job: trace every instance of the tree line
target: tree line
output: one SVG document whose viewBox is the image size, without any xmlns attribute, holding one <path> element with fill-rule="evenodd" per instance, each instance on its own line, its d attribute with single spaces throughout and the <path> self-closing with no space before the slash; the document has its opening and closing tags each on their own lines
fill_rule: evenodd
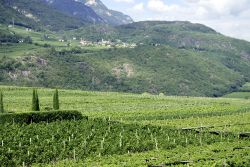
<svg viewBox="0 0 250 167">
<path fill-rule="evenodd" d="M 32 105 L 31 110 L 34 111 L 40 111 L 40 106 L 39 97 L 37 89 L 33 89 L 32 100 Z M 53 96 L 53 109 L 55 110 L 59 110 L 60 107 L 59 102 L 59 96 L 58 89 L 56 89 Z M 5 113 L 4 104 L 3 98 L 3 94 L 1 90 L 0 95 L 0 113 Z"/>
</svg>

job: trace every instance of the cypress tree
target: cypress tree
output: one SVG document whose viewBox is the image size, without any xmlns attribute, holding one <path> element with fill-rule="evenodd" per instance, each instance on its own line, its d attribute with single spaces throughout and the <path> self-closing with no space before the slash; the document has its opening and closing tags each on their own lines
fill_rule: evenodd
<svg viewBox="0 0 250 167">
<path fill-rule="evenodd" d="M 36 91 L 37 90 L 33 89 L 32 100 L 32 111 L 36 111 Z"/>
<path fill-rule="evenodd" d="M 40 111 L 39 101 L 38 94 L 36 89 L 33 89 L 32 104 L 32 111 Z"/>
<path fill-rule="evenodd" d="M 0 113 L 4 113 L 4 109 L 3 100 L 3 95 L 1 91 L 0 94 Z"/>
<path fill-rule="evenodd" d="M 36 91 L 36 111 L 40 111 L 39 97 L 38 96 L 37 89 Z"/>
<path fill-rule="evenodd" d="M 54 94 L 53 97 L 53 109 L 55 110 L 59 110 L 59 100 L 58 89 L 56 89 Z"/>
</svg>

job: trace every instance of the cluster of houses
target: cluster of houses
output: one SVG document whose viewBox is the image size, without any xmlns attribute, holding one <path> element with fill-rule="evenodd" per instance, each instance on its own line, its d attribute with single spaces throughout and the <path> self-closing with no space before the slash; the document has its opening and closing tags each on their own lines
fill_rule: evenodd
<svg viewBox="0 0 250 167">
<path fill-rule="evenodd" d="M 94 42 L 86 40 L 85 40 L 81 38 L 80 43 L 81 46 L 100 46 L 115 47 L 131 48 L 134 48 L 138 45 L 134 43 L 127 43 L 123 42 L 120 40 L 116 40 L 116 42 L 114 42 L 107 40 L 103 40 L 102 38 L 102 40 L 98 42 Z"/>
<path fill-rule="evenodd" d="M 135 43 L 127 43 L 123 42 L 120 40 L 116 40 L 116 42 L 113 42 L 109 40 L 106 40 L 102 39 L 102 40 L 98 42 L 94 42 L 86 40 L 82 38 L 81 38 L 79 43 L 81 47 L 82 46 L 101 46 L 112 47 L 127 48 L 133 48 L 137 47 L 137 44 Z M 59 42 L 67 42 L 63 39 L 58 39 Z M 78 40 L 74 37 L 73 37 L 73 41 Z"/>
</svg>

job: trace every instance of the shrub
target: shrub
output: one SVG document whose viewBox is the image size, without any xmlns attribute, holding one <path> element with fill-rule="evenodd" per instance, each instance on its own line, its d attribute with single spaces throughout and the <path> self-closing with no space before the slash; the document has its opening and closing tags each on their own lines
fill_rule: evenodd
<svg viewBox="0 0 250 167">
<path fill-rule="evenodd" d="M 19 113 L 5 113 L 0 115 L 0 124 L 11 123 L 15 123 L 26 124 L 44 122 L 51 122 L 65 120 L 80 120 L 84 118 L 87 119 L 89 118 L 86 116 L 83 117 L 81 113 L 77 111 L 50 111 L 48 112 L 37 112 Z"/>
<path fill-rule="evenodd" d="M 164 97 L 166 95 L 164 93 L 160 93 L 159 95 L 160 97 Z"/>
<path fill-rule="evenodd" d="M 24 43 L 32 44 L 32 42 L 33 42 L 31 37 L 29 36 L 28 36 L 24 38 Z"/>
<path fill-rule="evenodd" d="M 51 45 L 46 43 L 42 46 L 45 48 L 47 48 L 51 47 Z"/>
<path fill-rule="evenodd" d="M 56 89 L 53 97 L 53 109 L 55 110 L 59 110 L 59 100 L 58 89 Z"/>
</svg>

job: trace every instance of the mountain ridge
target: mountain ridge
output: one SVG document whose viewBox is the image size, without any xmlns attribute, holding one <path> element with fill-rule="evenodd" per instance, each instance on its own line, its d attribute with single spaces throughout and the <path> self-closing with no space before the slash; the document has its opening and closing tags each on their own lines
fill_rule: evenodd
<svg viewBox="0 0 250 167">
<path fill-rule="evenodd" d="M 91 23 L 92 20 L 81 19 L 77 18 L 72 15 L 60 11 L 51 6 L 50 6 L 43 0 L 3 0 L 0 4 L 0 8 L 2 8 L 0 15 L 0 20 L 2 24 L 12 24 L 12 20 L 15 25 L 18 25 L 35 29 L 39 30 L 45 29 L 49 29 L 59 31 L 57 30 L 73 29 L 78 28 L 89 23 Z M 92 17 L 96 17 L 96 14 L 93 12 L 95 15 Z"/>
<path fill-rule="evenodd" d="M 103 23 L 103 21 L 100 16 L 95 13 L 91 8 L 87 6 L 82 3 L 78 2 L 74 0 L 39 0 L 41 1 L 49 3 L 47 4 L 49 5 L 60 11 L 64 13 L 78 18 L 79 19 L 83 19 L 87 21 L 85 22 L 96 23 Z"/>
<path fill-rule="evenodd" d="M 64 30 L 77 29 L 88 24 L 98 24 L 102 23 L 105 24 L 118 25 L 123 24 L 127 22 L 122 23 L 120 20 L 124 20 L 125 17 L 129 20 L 128 22 L 132 22 L 132 19 L 130 17 L 118 12 L 109 10 L 101 1 L 98 1 L 101 6 L 100 11 L 99 9 L 89 5 L 85 5 L 85 1 L 67 0 L 6 0 L 2 0 L 0 3 L 0 23 L 5 24 L 14 24 L 38 30 L 49 29 L 55 31 Z M 108 16 L 106 12 L 112 12 L 118 14 L 115 16 Z M 97 10 L 102 12 L 97 13 Z"/>
</svg>

